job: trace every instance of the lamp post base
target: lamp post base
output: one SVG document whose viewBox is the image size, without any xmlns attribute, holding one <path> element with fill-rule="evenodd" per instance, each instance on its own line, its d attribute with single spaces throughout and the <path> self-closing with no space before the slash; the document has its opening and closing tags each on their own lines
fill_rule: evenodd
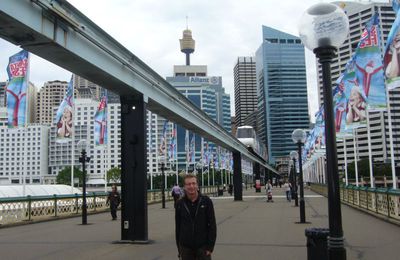
<svg viewBox="0 0 400 260">
<path fill-rule="evenodd" d="M 327 240 L 328 246 L 328 259 L 331 260 L 335 259 L 346 260 L 346 250 L 344 246 L 344 237 L 329 237 L 328 235 L 328 242 Z"/>
</svg>

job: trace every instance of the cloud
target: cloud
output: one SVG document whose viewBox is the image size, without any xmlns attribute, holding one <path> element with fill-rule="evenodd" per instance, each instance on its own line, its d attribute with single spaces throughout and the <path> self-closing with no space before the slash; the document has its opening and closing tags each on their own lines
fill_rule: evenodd
<svg viewBox="0 0 400 260">
<path fill-rule="evenodd" d="M 225 89 L 231 96 L 232 114 L 234 101 L 233 70 L 235 61 L 238 56 L 250 56 L 254 54 L 262 42 L 262 24 L 297 36 L 297 24 L 304 10 L 320 0 L 287 1 L 275 0 L 255 0 L 249 1 L 231 0 L 207 1 L 189 0 L 181 1 L 173 0 L 169 1 L 143 0 L 69 0 L 69 2 L 157 72 L 164 78 L 172 75 L 173 65 L 185 64 L 184 54 L 180 52 L 179 40 L 182 36 L 182 30 L 186 28 L 186 16 L 190 17 L 188 23 L 196 43 L 196 49 L 191 58 L 192 64 L 208 65 L 208 72 L 210 76 L 222 76 Z M 31 63 L 31 81 L 40 88 L 44 82 L 57 79 L 62 80 L 69 80 L 70 73 L 32 54 Z M 317 104 L 316 89 L 315 62 L 307 62 L 307 69 L 310 104 Z M 17 47 L 0 40 L 0 48 L 3 54 L 0 60 L 0 80 L 5 80 L 6 76 L 1 71 L 7 64 L 9 56 L 18 51 Z M 311 107 L 311 115 L 316 107 Z"/>
</svg>

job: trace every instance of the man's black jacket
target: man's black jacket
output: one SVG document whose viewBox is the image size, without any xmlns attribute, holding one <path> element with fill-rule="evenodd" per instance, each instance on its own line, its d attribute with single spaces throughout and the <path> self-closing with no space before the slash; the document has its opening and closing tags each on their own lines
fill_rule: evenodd
<svg viewBox="0 0 400 260">
<path fill-rule="evenodd" d="M 185 196 L 177 202 L 175 213 L 176 235 L 176 242 L 179 250 L 179 245 L 189 248 L 196 249 L 203 248 L 209 251 L 213 251 L 216 239 L 216 223 L 214 210 L 212 201 L 209 197 L 199 194 L 198 199 L 193 203 Z M 191 214 L 191 209 L 192 211 L 192 217 Z"/>
</svg>

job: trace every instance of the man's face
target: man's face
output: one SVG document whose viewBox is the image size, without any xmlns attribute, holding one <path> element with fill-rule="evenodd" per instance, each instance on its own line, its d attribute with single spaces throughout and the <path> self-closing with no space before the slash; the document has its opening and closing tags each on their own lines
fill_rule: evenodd
<svg viewBox="0 0 400 260">
<path fill-rule="evenodd" d="M 188 195 L 192 195 L 196 194 L 197 190 L 198 190 L 198 186 L 196 178 L 188 178 L 186 179 L 185 180 L 184 187 L 186 192 Z"/>
</svg>

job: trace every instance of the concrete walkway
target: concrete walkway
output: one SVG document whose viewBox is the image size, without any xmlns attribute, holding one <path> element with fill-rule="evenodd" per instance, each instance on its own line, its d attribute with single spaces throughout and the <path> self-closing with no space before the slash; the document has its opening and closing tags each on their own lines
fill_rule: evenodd
<svg viewBox="0 0 400 260">
<path fill-rule="evenodd" d="M 173 205 L 169 202 L 166 209 L 162 209 L 160 204 L 149 206 L 149 238 L 153 242 L 146 245 L 120 244 L 111 243 L 120 239 L 120 221 L 112 221 L 109 213 L 88 216 L 89 225 L 84 226 L 80 225 L 81 218 L 74 218 L 0 229 L 0 259 L 145 259 L 177 259 L 177 254 L 174 236 L 174 212 Z M 218 236 L 213 259 L 245 260 L 260 259 L 307 259 L 306 238 L 304 234 L 305 227 L 328 227 L 327 208 L 327 199 L 306 190 L 306 218 L 312 224 L 295 224 L 299 219 L 299 208 L 295 207 L 285 199 L 283 190 L 274 189 L 274 203 L 266 203 L 265 193 L 256 193 L 252 190 L 244 191 L 244 200 L 240 202 L 234 202 L 232 197 L 224 197 L 214 198 L 218 229 Z M 342 207 L 343 221 L 347 250 L 347 259 L 399 259 L 400 227 L 383 221 L 343 205 Z"/>
</svg>

